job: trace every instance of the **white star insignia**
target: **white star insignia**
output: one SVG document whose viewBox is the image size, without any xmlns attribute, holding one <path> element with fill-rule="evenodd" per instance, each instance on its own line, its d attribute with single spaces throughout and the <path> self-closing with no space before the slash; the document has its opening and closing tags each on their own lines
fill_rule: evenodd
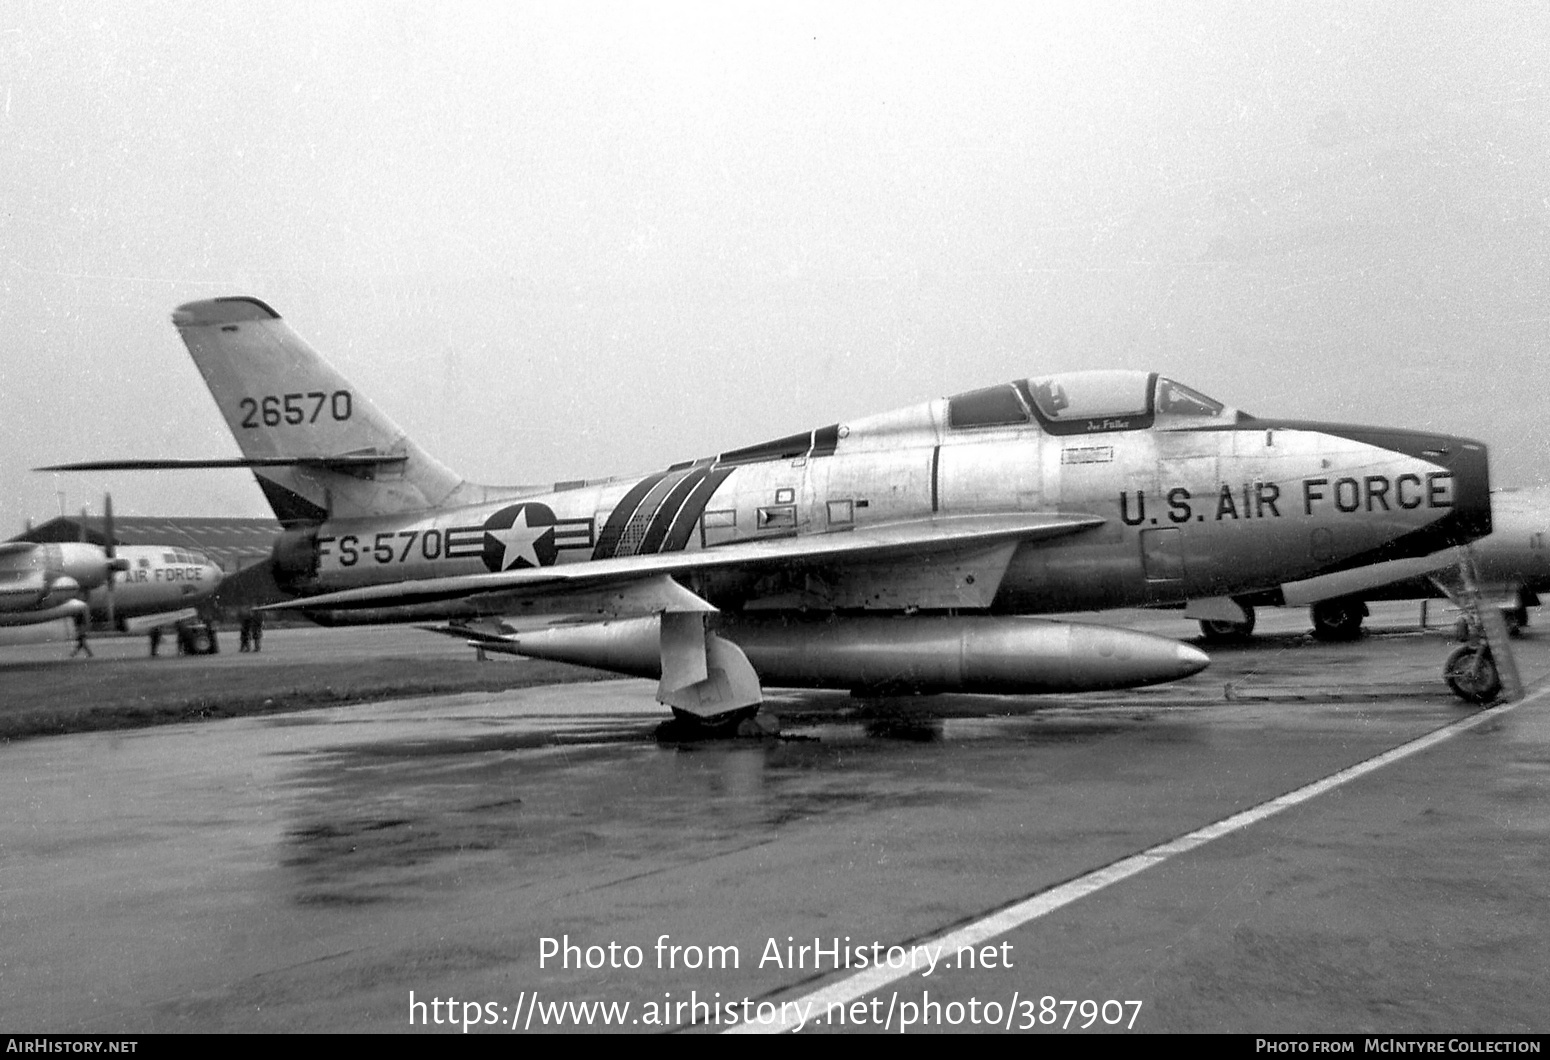
<svg viewBox="0 0 1550 1060">
<path fill-rule="evenodd" d="M 519 512 L 516 519 L 511 527 L 501 530 L 492 529 L 487 531 L 504 545 L 504 552 L 500 566 L 501 571 L 509 570 L 520 561 L 525 560 L 533 567 L 541 566 L 535 547 L 536 542 L 546 534 L 552 532 L 553 527 L 548 525 L 537 527 L 530 526 L 527 521 L 527 510 L 524 506 Z"/>
</svg>

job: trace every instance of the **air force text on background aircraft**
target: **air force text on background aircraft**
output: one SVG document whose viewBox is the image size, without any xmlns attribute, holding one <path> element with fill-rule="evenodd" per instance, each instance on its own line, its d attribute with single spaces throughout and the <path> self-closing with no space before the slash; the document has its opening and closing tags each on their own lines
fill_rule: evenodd
<svg viewBox="0 0 1550 1060">
<path fill-rule="evenodd" d="M 656 969 L 738 969 L 743 967 L 739 945 L 682 944 L 663 933 L 650 948 L 616 942 L 584 944 L 572 942 L 568 936 L 540 938 L 539 968 L 590 969 L 639 969 L 652 960 Z M 943 960 L 945 946 L 920 944 L 908 946 L 879 942 L 854 943 L 850 936 L 811 939 L 811 943 L 788 936 L 784 941 L 769 936 L 753 966 L 760 969 L 861 970 L 879 966 L 931 975 Z M 1005 969 L 1014 967 L 1011 942 L 960 948 L 948 956 L 943 968 Z"/>
</svg>

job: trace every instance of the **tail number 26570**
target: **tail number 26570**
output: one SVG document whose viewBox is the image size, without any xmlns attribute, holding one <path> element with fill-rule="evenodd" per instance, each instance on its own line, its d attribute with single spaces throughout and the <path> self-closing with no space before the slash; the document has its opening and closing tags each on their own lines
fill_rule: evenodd
<svg viewBox="0 0 1550 1060">
<path fill-rule="evenodd" d="M 347 390 L 337 390 L 329 394 L 322 392 L 295 393 L 242 398 L 239 403 L 245 414 L 240 422 L 243 428 L 273 427 L 283 423 L 293 425 L 317 422 L 327 405 L 329 417 L 337 422 L 351 419 L 353 408 L 352 393 Z M 310 414 L 306 405 L 311 401 Z"/>
</svg>

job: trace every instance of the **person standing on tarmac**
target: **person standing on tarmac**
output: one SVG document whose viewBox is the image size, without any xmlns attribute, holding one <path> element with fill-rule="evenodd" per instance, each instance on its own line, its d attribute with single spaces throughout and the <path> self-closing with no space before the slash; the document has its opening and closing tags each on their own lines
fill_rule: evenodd
<svg viewBox="0 0 1550 1060">
<path fill-rule="evenodd" d="M 84 651 L 87 657 L 94 657 L 87 639 L 88 621 L 85 615 L 77 615 L 75 619 L 76 637 L 76 644 L 71 653 L 71 658 Z"/>
</svg>

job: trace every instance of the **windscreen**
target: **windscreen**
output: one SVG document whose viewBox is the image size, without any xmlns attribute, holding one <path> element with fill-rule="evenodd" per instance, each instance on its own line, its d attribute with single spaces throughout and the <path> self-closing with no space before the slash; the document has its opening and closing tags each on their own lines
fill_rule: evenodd
<svg viewBox="0 0 1550 1060">
<path fill-rule="evenodd" d="M 1194 417 L 1221 417 L 1226 407 L 1222 403 L 1166 377 L 1158 377 L 1156 393 L 1156 412 L 1160 415 L 1168 415 Z"/>
</svg>

